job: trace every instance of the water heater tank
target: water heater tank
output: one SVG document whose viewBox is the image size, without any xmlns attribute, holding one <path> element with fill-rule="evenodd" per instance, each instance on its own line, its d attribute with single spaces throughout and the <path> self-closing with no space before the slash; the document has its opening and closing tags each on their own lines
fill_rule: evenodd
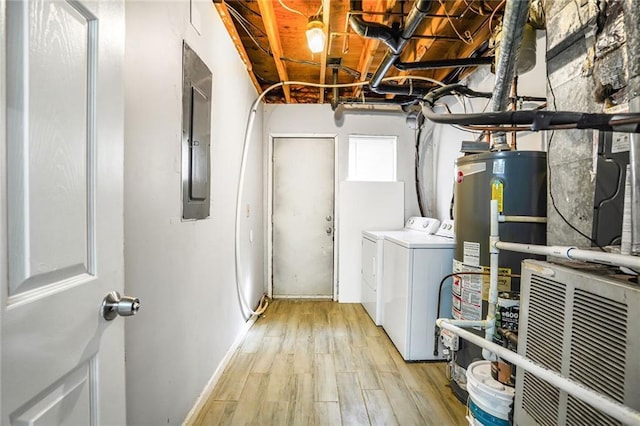
<svg viewBox="0 0 640 426">
<path fill-rule="evenodd" d="M 497 198 L 499 210 L 501 215 L 543 217 L 547 216 L 546 153 L 534 151 L 502 151 L 460 157 L 456 162 L 456 173 L 454 214 L 456 234 L 456 247 L 454 255 L 454 272 L 488 272 L 489 263 L 490 201 Z M 479 275 L 461 275 L 455 278 L 453 289 L 453 317 L 458 319 L 477 320 L 485 318 L 487 313 L 488 277 Z M 499 224 L 500 239 L 503 241 L 546 245 L 546 223 L 522 223 L 506 222 Z M 503 273 L 519 274 L 522 259 L 537 257 L 520 253 L 501 251 L 499 265 Z M 471 362 L 481 359 L 481 349 L 462 340 L 456 356 L 457 364 L 465 370 Z M 519 279 L 500 278 L 498 291 L 519 291 L 520 285 Z M 458 387 L 451 383 L 458 398 L 465 398 L 464 386 Z"/>
</svg>

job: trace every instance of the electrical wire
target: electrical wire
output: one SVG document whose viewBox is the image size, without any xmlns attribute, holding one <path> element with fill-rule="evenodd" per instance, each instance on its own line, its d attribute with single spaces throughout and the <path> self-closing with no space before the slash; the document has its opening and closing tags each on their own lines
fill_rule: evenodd
<svg viewBox="0 0 640 426">
<path fill-rule="evenodd" d="M 259 104 L 269 92 L 277 88 L 287 85 L 297 85 L 324 88 L 347 88 L 368 85 L 369 81 L 341 84 L 327 84 L 293 81 L 274 83 L 259 94 L 250 107 L 248 119 L 245 129 L 238 183 L 235 216 L 234 249 L 234 255 L 236 286 L 237 294 L 243 317 L 247 320 L 253 315 L 261 315 L 266 309 L 268 305 L 268 299 L 263 293 L 258 308 L 252 309 L 245 297 L 242 287 L 243 287 L 242 266 L 240 256 L 240 222 L 242 214 L 242 204 L 244 189 L 244 182 L 250 146 L 249 139 L 252 133 L 257 109 Z M 389 77 L 386 79 L 400 79 L 400 77 Z"/>
<path fill-rule="evenodd" d="M 305 18 L 306 19 L 308 19 L 308 17 L 301 12 L 290 7 L 285 4 L 283 0 L 278 0 L 279 4 L 285 9 L 290 12 L 297 14 Z"/>
<path fill-rule="evenodd" d="M 440 318 L 441 313 L 440 309 L 442 298 L 442 292 L 443 286 L 447 279 L 454 277 L 458 277 L 461 275 L 474 275 L 489 276 L 491 272 L 453 272 L 455 273 L 448 274 L 443 277 L 439 284 L 438 298 L 437 302 L 437 306 L 436 319 Z M 439 334 L 439 328 L 436 324 L 434 327 L 434 355 L 438 355 L 438 346 L 437 341 Z M 505 274 L 499 272 L 497 276 L 502 277 L 519 278 L 522 277 L 518 274 Z"/>
<path fill-rule="evenodd" d="M 555 130 L 552 130 L 547 145 L 547 166 L 548 186 L 548 190 L 552 206 L 555 211 L 564 222 L 568 226 L 578 234 L 597 246 L 602 251 L 606 251 L 596 240 L 582 232 L 567 219 L 560 211 L 556 204 L 554 195 L 552 189 L 552 175 L 550 163 L 552 142 L 555 134 Z M 553 107 L 557 112 L 556 96 L 549 76 L 548 65 L 547 66 L 546 79 L 552 98 Z"/>
<path fill-rule="evenodd" d="M 485 15 L 484 11 L 482 11 L 479 7 L 477 8 L 473 7 L 474 0 L 468 1 L 469 0 L 464 0 L 468 10 L 470 10 L 476 14 L 476 15 L 483 16 Z"/>
<path fill-rule="evenodd" d="M 229 4 L 227 2 L 227 8 L 228 8 L 230 12 L 235 13 L 237 18 L 243 21 L 259 32 L 264 36 L 268 36 L 267 35 L 266 31 L 261 28 L 246 18 L 234 8 Z M 243 3 L 238 3 L 241 4 Z"/>
<path fill-rule="evenodd" d="M 259 27 L 247 19 L 229 4 L 226 5 L 231 15 L 244 30 L 247 35 L 256 46 L 264 53 L 273 58 L 273 54 L 268 47 L 264 47 L 256 37 L 256 36 L 247 26 L 247 25 L 258 31 L 264 36 L 267 34 Z M 300 64 L 316 66 L 321 66 L 322 64 L 316 61 L 304 60 L 286 57 L 280 57 L 280 60 Z M 342 65 L 337 67 L 356 78 L 360 78 L 360 73 L 355 69 Z"/>
<path fill-rule="evenodd" d="M 240 5 L 241 7 L 257 17 L 262 19 L 262 15 L 259 12 L 252 9 L 243 1 L 234 2 L 234 3 Z M 225 3 L 228 7 L 230 3 L 230 2 L 226 1 Z"/>
<path fill-rule="evenodd" d="M 444 6 L 443 0 L 438 0 L 445 14 L 450 25 L 460 40 L 464 42 L 465 44 L 469 45 L 473 44 L 474 39 L 469 30 L 465 31 L 463 36 L 458 30 L 454 24 L 446 9 L 445 4 Z"/>
<path fill-rule="evenodd" d="M 229 5 L 227 5 L 230 14 L 243 29 L 248 36 L 259 49 L 260 50 L 272 58 L 273 55 L 268 47 L 266 48 L 258 41 L 253 33 L 249 29 L 245 24 L 245 22 L 250 25 L 262 32 L 263 31 L 245 18 L 237 11 Z"/>
<path fill-rule="evenodd" d="M 320 16 L 320 12 L 322 11 L 323 5 L 322 0 L 321 3 L 318 9 L 314 15 L 312 16 Z"/>
<path fill-rule="evenodd" d="M 547 145 L 547 166 L 548 190 L 552 206 L 561 219 L 573 230 L 596 246 L 602 251 L 607 251 L 594 239 L 581 231 L 568 220 L 559 209 L 556 204 L 555 198 L 552 189 L 552 175 L 550 161 L 552 144 L 553 138 L 555 134 L 555 130 L 552 130 Z M 554 110 L 557 110 L 556 98 L 547 70 L 547 81 L 550 92 L 552 96 L 552 101 Z"/>
<path fill-rule="evenodd" d="M 420 164 L 420 144 L 423 126 L 419 125 L 416 131 L 415 146 L 414 171 L 415 176 L 414 176 L 417 199 L 420 215 L 425 218 L 425 210 L 423 204 L 423 199 L 422 194 L 420 188 L 421 182 L 419 174 Z M 416 118 L 419 122 L 420 117 Z"/>
<path fill-rule="evenodd" d="M 470 127 L 472 126 L 461 126 L 453 124 L 451 124 L 451 126 L 459 130 L 464 132 L 469 133 L 476 135 L 483 133 L 482 131 L 476 130 L 472 130 Z M 449 108 L 448 104 L 439 102 L 434 104 L 434 106 L 439 106 L 445 108 L 445 109 L 450 115 L 452 112 L 450 108 Z M 465 128 L 465 127 L 469 127 L 470 128 Z"/>
<path fill-rule="evenodd" d="M 247 301 L 242 290 L 243 285 L 242 271 L 242 267 L 240 255 L 240 222 L 242 214 L 242 203 L 244 191 L 244 182 L 250 146 L 249 139 L 252 132 L 258 106 L 268 93 L 277 88 L 294 85 L 321 88 L 349 88 L 366 86 L 371 83 L 367 81 L 339 84 L 331 84 L 315 83 L 299 81 L 286 81 L 272 84 L 256 97 L 250 108 L 246 126 L 245 128 L 241 160 L 236 198 L 234 244 L 234 259 L 235 267 L 236 289 L 243 316 L 248 320 L 251 315 L 259 315 L 264 312 L 266 306 L 263 307 L 263 300 L 266 300 L 268 306 L 268 301 L 263 294 L 258 309 L 253 310 Z M 392 76 L 382 79 L 382 81 L 412 80 L 432 82 L 443 87 L 446 85 L 442 82 L 431 78 L 419 76 Z M 466 108 L 463 101 L 459 100 L 462 106 Z"/>
<path fill-rule="evenodd" d="M 492 25 L 492 21 L 498 9 L 500 9 L 506 2 L 506 0 L 502 0 L 502 1 L 493 11 L 490 16 L 489 21 L 489 32 L 491 33 L 493 32 Z"/>
</svg>

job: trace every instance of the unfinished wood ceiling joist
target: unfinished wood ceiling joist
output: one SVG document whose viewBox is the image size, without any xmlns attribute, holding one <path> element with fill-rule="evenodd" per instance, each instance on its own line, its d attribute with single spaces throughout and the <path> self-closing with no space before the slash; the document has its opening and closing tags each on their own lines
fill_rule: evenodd
<svg viewBox="0 0 640 426">
<path fill-rule="evenodd" d="M 250 77 L 259 92 L 274 83 L 291 80 L 318 83 L 330 83 L 334 67 L 338 70 L 338 82 L 342 84 L 367 81 L 377 69 L 388 49 L 385 44 L 376 39 L 362 37 L 354 33 L 347 21 L 352 12 L 359 14 L 365 21 L 386 26 L 399 34 L 415 0 L 214 0 L 219 13 L 247 68 Z M 487 43 L 491 33 L 489 23 L 494 27 L 501 21 L 504 5 L 501 0 L 433 0 L 428 12 L 400 57 L 401 62 L 413 62 L 464 58 L 492 55 Z M 273 103 L 326 103 L 333 99 L 331 92 L 324 89 L 286 86 L 267 94 L 265 101 Z M 449 83 L 455 82 L 472 70 L 449 68 L 402 72 L 392 67 L 386 76 L 422 76 Z M 323 53 L 311 54 L 306 42 L 305 32 L 310 18 L 321 16 L 326 34 L 326 41 Z M 342 88 L 337 92 L 341 101 L 364 95 L 367 100 L 384 99 L 396 99 L 399 103 L 403 97 L 375 93 L 365 86 L 361 88 Z"/>
</svg>

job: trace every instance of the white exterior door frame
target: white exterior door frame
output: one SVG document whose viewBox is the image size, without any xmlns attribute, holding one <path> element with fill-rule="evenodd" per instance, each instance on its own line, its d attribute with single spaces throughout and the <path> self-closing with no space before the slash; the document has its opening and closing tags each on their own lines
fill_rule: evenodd
<svg viewBox="0 0 640 426">
<path fill-rule="evenodd" d="M 265 240 L 267 244 L 267 259 L 266 263 L 267 285 L 268 296 L 273 297 L 273 171 L 274 139 L 279 138 L 313 138 L 334 139 L 334 228 L 333 273 L 333 301 L 338 300 L 338 290 L 337 283 L 338 275 L 337 271 L 338 265 L 338 226 L 339 220 L 338 191 L 339 189 L 338 138 L 336 134 L 301 133 L 273 133 L 269 135 L 266 160 L 267 162 L 266 193 L 267 191 L 266 203 L 267 215 L 265 216 L 266 224 L 266 233 Z"/>
</svg>

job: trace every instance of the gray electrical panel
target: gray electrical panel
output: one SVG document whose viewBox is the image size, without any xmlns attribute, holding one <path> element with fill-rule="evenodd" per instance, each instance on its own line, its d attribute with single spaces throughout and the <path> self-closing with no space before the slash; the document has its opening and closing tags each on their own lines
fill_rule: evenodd
<svg viewBox="0 0 640 426">
<path fill-rule="evenodd" d="M 202 219 L 208 217 L 210 212 L 210 189 L 211 161 L 210 156 L 211 122 L 211 104 L 212 74 L 206 65 L 190 47 L 184 42 L 183 47 L 183 93 L 182 102 L 183 108 L 182 131 L 182 194 L 183 204 L 182 213 L 183 219 Z"/>
</svg>

